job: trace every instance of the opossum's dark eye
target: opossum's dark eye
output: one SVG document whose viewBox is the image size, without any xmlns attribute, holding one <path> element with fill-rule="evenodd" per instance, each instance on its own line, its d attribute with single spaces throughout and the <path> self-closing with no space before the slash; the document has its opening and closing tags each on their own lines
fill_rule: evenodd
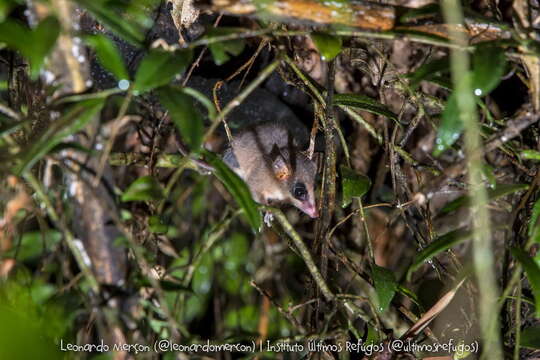
<svg viewBox="0 0 540 360">
<path fill-rule="evenodd" d="M 296 182 L 293 186 L 292 192 L 294 197 L 299 200 L 303 201 L 307 199 L 308 192 L 305 184 L 300 182 Z"/>
</svg>

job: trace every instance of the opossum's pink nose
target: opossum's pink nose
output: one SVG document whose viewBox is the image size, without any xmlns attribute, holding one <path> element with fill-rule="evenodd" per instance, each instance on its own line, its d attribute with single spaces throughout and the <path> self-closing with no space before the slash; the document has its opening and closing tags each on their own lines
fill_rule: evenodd
<svg viewBox="0 0 540 360">
<path fill-rule="evenodd" d="M 300 209 L 312 218 L 317 218 L 319 215 L 318 210 L 315 204 L 314 204 L 307 201 L 302 203 L 302 208 Z"/>
</svg>

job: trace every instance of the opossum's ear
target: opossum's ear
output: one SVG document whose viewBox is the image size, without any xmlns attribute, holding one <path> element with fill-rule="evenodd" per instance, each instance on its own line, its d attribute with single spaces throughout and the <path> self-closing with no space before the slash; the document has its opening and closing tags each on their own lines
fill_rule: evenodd
<svg viewBox="0 0 540 360">
<path fill-rule="evenodd" d="M 292 170 L 290 165 L 287 159 L 287 154 L 282 151 L 275 145 L 271 153 L 272 165 L 273 170 L 275 175 L 277 179 L 281 181 L 285 181 L 290 178 L 292 174 Z"/>
</svg>

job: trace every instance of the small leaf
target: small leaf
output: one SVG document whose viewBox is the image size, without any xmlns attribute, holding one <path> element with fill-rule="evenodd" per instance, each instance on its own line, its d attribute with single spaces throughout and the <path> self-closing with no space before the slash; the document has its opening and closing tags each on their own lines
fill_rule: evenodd
<svg viewBox="0 0 540 360">
<path fill-rule="evenodd" d="M 128 73 L 122 58 L 115 44 L 107 37 L 101 34 L 91 35 L 85 37 L 85 41 L 93 48 L 102 66 L 113 74 L 117 80 L 129 79 Z"/>
<path fill-rule="evenodd" d="M 159 234 L 163 234 L 167 233 L 168 229 L 168 225 L 165 223 L 161 217 L 155 215 L 148 217 L 148 225 L 151 232 Z"/>
<path fill-rule="evenodd" d="M 200 148 L 204 132 L 203 120 L 201 115 L 195 107 L 191 97 L 183 92 L 182 88 L 169 86 L 158 89 L 158 95 L 161 102 L 168 110 L 174 123 L 179 131 L 182 137 L 190 147 L 191 151 L 197 152 Z"/>
<path fill-rule="evenodd" d="M 530 284 L 535 299 L 536 317 L 540 319 L 540 268 L 530 256 L 524 251 L 518 248 L 512 248 L 511 252 L 514 258 L 515 258 L 520 262 L 524 269 Z"/>
<path fill-rule="evenodd" d="M 334 104 L 339 105 L 344 105 L 353 107 L 358 108 L 362 110 L 386 117 L 397 122 L 398 120 L 397 116 L 384 105 L 369 96 L 356 94 L 334 94 Z"/>
<path fill-rule="evenodd" d="M 419 253 L 415 257 L 407 272 L 407 279 L 410 280 L 412 273 L 415 271 L 427 261 L 439 254 L 460 243 L 470 239 L 472 236 L 470 231 L 466 231 L 462 229 L 459 229 L 443 235 L 443 236 L 437 238 Z"/>
<path fill-rule="evenodd" d="M 487 190 L 488 202 L 496 199 L 513 193 L 519 191 L 528 189 L 529 185 L 527 184 L 497 184 L 495 188 Z M 443 214 L 449 213 L 456 210 L 461 207 L 470 204 L 471 199 L 467 194 L 466 196 L 462 196 L 452 201 L 446 205 L 441 209 L 440 213 Z"/>
<path fill-rule="evenodd" d="M 11 257 L 15 257 L 19 261 L 24 261 L 31 260 L 41 255 L 47 250 L 51 250 L 59 243 L 62 238 L 62 234 L 58 231 L 54 230 L 49 230 L 43 232 L 37 231 L 24 233 L 19 242 L 17 242 L 15 246 L 2 254 L 2 258 Z"/>
<path fill-rule="evenodd" d="M 27 150 L 22 152 L 23 156 L 20 162 L 16 166 L 14 170 L 15 174 L 19 174 L 28 169 L 58 144 L 66 137 L 75 133 L 83 129 L 89 121 L 91 121 L 101 110 L 104 103 L 104 99 L 93 99 L 79 102 L 69 108 L 66 114 L 53 122 L 39 139 L 33 142 Z"/>
<path fill-rule="evenodd" d="M 484 96 L 496 88 L 505 72 L 506 62 L 505 52 L 500 48 L 490 45 L 481 45 L 477 47 L 472 59 L 472 67 L 473 71 L 472 84 L 475 95 L 480 96 Z"/>
<path fill-rule="evenodd" d="M 496 188 L 497 185 L 496 180 L 496 176 L 495 176 L 493 167 L 489 165 L 485 164 L 482 167 L 482 172 L 483 178 L 491 188 Z"/>
<path fill-rule="evenodd" d="M 381 342 L 380 333 L 376 328 L 371 325 L 366 324 L 367 329 L 365 334 L 363 335 L 366 339 L 364 343 L 364 344 L 369 345 L 377 344 Z"/>
<path fill-rule="evenodd" d="M 230 41 L 211 43 L 209 47 L 211 53 L 215 64 L 219 66 L 227 62 L 230 58 L 229 54 L 236 56 L 240 54 L 243 51 L 245 44 L 243 40 L 230 40 Z"/>
<path fill-rule="evenodd" d="M 0 41 L 6 44 L 11 48 L 19 51 L 30 63 L 30 73 L 32 78 L 36 79 L 47 55 L 52 49 L 60 32 L 60 25 L 57 19 L 53 16 L 49 16 L 41 21 L 34 30 L 30 30 L 21 23 L 9 19 L 0 24 Z"/>
<path fill-rule="evenodd" d="M 378 311 L 381 313 L 387 309 L 391 302 L 394 296 L 398 286 L 394 273 L 388 269 L 379 266 L 373 263 L 372 268 L 372 275 L 376 292 L 377 292 L 379 302 L 379 306 Z"/>
<path fill-rule="evenodd" d="M 200 295 L 207 295 L 211 290 L 214 279 L 214 262 L 209 253 L 202 255 L 202 258 L 193 275 L 191 283 L 191 287 L 194 293 Z"/>
<path fill-rule="evenodd" d="M 532 160 L 540 160 L 540 152 L 533 150 L 523 150 L 520 154 L 520 155 L 523 159 Z"/>
<path fill-rule="evenodd" d="M 13 7 L 17 6 L 16 5 L 21 3 L 21 1 L 17 0 L 0 0 L 0 22 L 3 22 L 5 19 L 9 14 Z"/>
<path fill-rule="evenodd" d="M 227 62 L 230 58 L 228 54 L 235 56 L 241 55 L 245 47 L 245 41 L 242 39 L 232 39 L 234 40 L 229 40 L 214 42 L 211 41 L 208 46 L 212 55 L 215 64 L 219 66 Z M 229 35 L 240 34 L 245 31 L 245 29 L 237 28 L 217 28 L 211 27 L 207 29 L 205 34 L 202 39 L 206 40 L 210 40 L 216 37 Z"/>
<path fill-rule="evenodd" d="M 209 152 L 205 152 L 205 155 L 209 162 L 215 169 L 215 174 L 224 185 L 236 201 L 244 211 L 249 223 L 256 233 L 261 226 L 261 215 L 257 205 L 254 200 L 253 200 L 249 189 L 243 180 L 239 177 L 219 158 L 215 155 Z"/>
<path fill-rule="evenodd" d="M 450 70 L 450 65 L 448 56 L 443 58 L 438 59 L 422 65 L 415 71 L 407 75 L 407 78 L 409 78 L 409 84 L 410 88 L 414 90 L 420 83 L 420 82 L 425 80 L 429 80 L 433 78 L 438 74 L 443 73 L 448 73 Z"/>
<path fill-rule="evenodd" d="M 326 61 L 330 61 L 336 57 L 341 51 L 342 47 L 342 38 L 338 36 L 335 36 L 319 32 L 315 32 L 310 35 L 312 40 L 322 56 L 322 60 Z"/>
<path fill-rule="evenodd" d="M 32 31 L 32 49 L 27 51 L 32 52 L 31 61 L 31 76 L 33 79 L 37 78 L 42 65 L 47 55 L 53 48 L 60 33 L 60 24 L 57 18 L 53 16 L 49 16 L 39 23 L 35 30 Z"/>
<path fill-rule="evenodd" d="M 505 70 L 506 62 L 504 52 L 497 48 L 492 46 L 479 46 L 473 58 L 473 72 L 462 75 L 461 82 L 468 76 L 471 76 L 471 85 L 476 96 L 485 96 L 497 86 Z M 463 123 L 458 106 L 458 96 L 464 97 L 468 94 L 454 91 L 449 98 L 442 116 L 442 121 L 438 129 L 435 147 L 433 153 L 434 156 L 438 156 L 452 145 L 459 137 L 463 130 Z"/>
<path fill-rule="evenodd" d="M 342 207 L 348 206 L 352 201 L 352 197 L 361 197 L 366 194 L 372 184 L 369 178 L 363 175 L 358 174 L 353 170 L 347 167 L 342 165 L 340 168 L 342 177 Z"/>
<path fill-rule="evenodd" d="M 535 203 L 533 207 L 531 217 L 529 221 L 528 232 L 529 237 L 533 238 L 534 243 L 540 243 L 540 225 L 538 221 L 540 216 L 540 197 Z"/>
<path fill-rule="evenodd" d="M 0 43 L 5 43 L 9 47 L 16 50 L 19 50 L 23 55 L 28 57 L 31 49 L 27 45 L 29 41 L 32 37 L 30 28 L 29 30 L 23 23 L 8 18 L 8 19 L 0 24 Z"/>
<path fill-rule="evenodd" d="M 135 78 L 134 90 L 141 93 L 166 84 L 170 82 L 175 75 L 185 70 L 185 69 L 191 60 L 191 51 L 184 51 L 170 52 L 161 50 L 153 49 L 144 57 L 139 66 Z"/>
<path fill-rule="evenodd" d="M 438 128 L 435 147 L 433 153 L 434 156 L 438 156 L 452 145 L 460 136 L 463 130 L 463 123 L 460 117 L 457 101 L 457 97 L 455 93 L 452 93 L 448 100 L 442 115 L 442 121 Z"/>
<path fill-rule="evenodd" d="M 125 191 L 121 199 L 123 202 L 138 201 L 142 201 L 159 200 L 164 198 L 163 190 L 160 184 L 154 177 L 148 176 L 143 176 L 134 181 Z"/>
<path fill-rule="evenodd" d="M 534 325 L 524 329 L 521 333 L 520 346 L 523 347 L 533 349 L 540 349 L 540 325 Z"/>
</svg>

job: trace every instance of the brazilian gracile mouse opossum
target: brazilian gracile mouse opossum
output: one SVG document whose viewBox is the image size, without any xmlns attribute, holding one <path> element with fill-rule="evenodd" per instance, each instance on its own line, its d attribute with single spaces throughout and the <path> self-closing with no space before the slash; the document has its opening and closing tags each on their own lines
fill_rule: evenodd
<svg viewBox="0 0 540 360">
<path fill-rule="evenodd" d="M 265 205 L 291 204 L 313 218 L 318 217 L 315 195 L 316 162 L 308 157 L 305 152 L 309 144 L 309 132 L 289 108 L 269 91 L 259 88 L 252 92 L 227 118 L 227 122 L 232 130 L 232 138 L 227 148 L 223 153 L 223 161 L 246 182 L 255 201 Z M 221 104 L 225 104 L 233 99 L 239 82 L 234 82 L 221 88 L 219 94 Z M 207 94 L 215 80 L 199 78 L 195 78 L 187 84 Z"/>
<path fill-rule="evenodd" d="M 292 204 L 313 218 L 318 217 L 318 211 L 316 206 L 314 188 L 317 167 L 316 163 L 300 150 L 299 142 L 291 133 L 285 124 L 280 122 L 267 122 L 248 127 L 243 129 L 233 136 L 230 146 L 224 153 L 223 159 L 247 184 L 255 201 L 263 204 L 284 203 Z"/>
</svg>

